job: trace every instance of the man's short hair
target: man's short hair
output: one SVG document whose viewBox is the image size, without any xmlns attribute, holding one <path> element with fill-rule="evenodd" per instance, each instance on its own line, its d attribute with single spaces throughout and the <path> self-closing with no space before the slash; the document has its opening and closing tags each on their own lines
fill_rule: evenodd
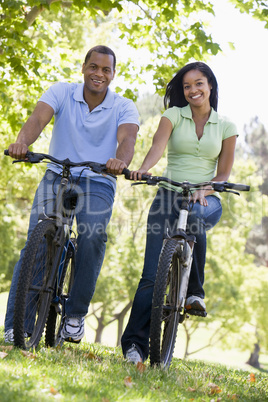
<svg viewBox="0 0 268 402">
<path fill-rule="evenodd" d="M 116 66 L 116 57 L 114 52 L 113 51 L 113 50 L 106 46 L 100 45 L 99 45 L 92 48 L 87 52 L 84 63 L 86 64 L 90 57 L 92 53 L 92 52 L 96 51 L 94 52 L 105 54 L 112 55 L 114 60 L 113 66 L 114 70 Z"/>
</svg>

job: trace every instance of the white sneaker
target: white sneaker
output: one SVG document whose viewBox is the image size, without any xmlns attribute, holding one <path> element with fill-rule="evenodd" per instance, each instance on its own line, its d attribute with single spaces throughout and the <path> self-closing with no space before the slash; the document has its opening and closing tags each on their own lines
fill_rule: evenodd
<svg viewBox="0 0 268 402">
<path fill-rule="evenodd" d="M 14 333 L 13 329 L 8 329 L 10 330 L 5 331 L 4 336 L 5 343 L 10 343 L 10 344 L 14 343 Z"/>
<path fill-rule="evenodd" d="M 8 329 L 10 330 L 5 331 L 4 336 L 5 343 L 8 343 L 13 344 L 14 342 L 14 330 L 12 329 Z M 24 338 L 28 338 L 30 336 L 26 331 L 24 334 Z"/>
<path fill-rule="evenodd" d="M 66 317 L 64 323 L 63 327 L 61 331 L 61 337 L 66 341 L 70 342 L 79 343 L 83 337 L 84 335 L 84 317 Z"/>
<path fill-rule="evenodd" d="M 136 365 L 138 364 L 136 363 L 142 362 L 142 358 L 139 353 L 137 349 L 135 343 L 134 345 L 133 343 L 131 348 L 127 350 L 126 355 L 126 359 L 127 361 L 135 364 Z"/>
<path fill-rule="evenodd" d="M 197 310 L 204 311 L 206 310 L 206 306 L 204 300 L 201 298 L 197 296 L 191 296 L 186 299 L 185 308 L 187 310 Z"/>
</svg>

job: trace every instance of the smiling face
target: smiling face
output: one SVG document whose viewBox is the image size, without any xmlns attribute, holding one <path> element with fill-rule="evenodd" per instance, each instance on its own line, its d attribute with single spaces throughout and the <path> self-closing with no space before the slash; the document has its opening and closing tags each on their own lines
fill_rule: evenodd
<svg viewBox="0 0 268 402">
<path fill-rule="evenodd" d="M 87 97 L 92 95 L 96 96 L 97 95 L 104 98 L 106 94 L 108 86 L 113 79 L 115 74 L 113 55 L 100 53 L 93 51 L 90 57 L 85 64 L 84 62 L 82 69 L 82 73 L 84 74 L 84 96 L 87 101 Z"/>
<path fill-rule="evenodd" d="M 192 107 L 210 107 L 210 102 L 209 100 L 212 86 L 208 82 L 208 80 L 206 76 L 198 70 L 194 69 L 187 72 L 183 77 L 182 83 L 184 95 L 186 100 L 190 105 Z"/>
</svg>

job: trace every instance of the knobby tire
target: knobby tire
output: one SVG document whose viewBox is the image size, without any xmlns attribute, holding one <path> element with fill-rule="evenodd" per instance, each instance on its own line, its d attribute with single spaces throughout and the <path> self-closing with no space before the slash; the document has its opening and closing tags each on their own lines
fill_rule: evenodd
<svg viewBox="0 0 268 402">
<path fill-rule="evenodd" d="M 52 270 L 52 264 L 55 256 L 56 248 L 53 243 L 56 230 L 55 222 L 48 220 L 39 222 L 33 231 L 27 244 L 23 258 L 18 283 L 14 308 L 14 345 L 23 349 L 28 349 L 37 347 L 41 338 L 46 321 L 53 293 L 53 289 L 48 284 Z M 25 333 L 29 336 L 25 339 Z"/>
<path fill-rule="evenodd" d="M 177 257 L 177 252 L 178 242 L 174 239 L 167 239 L 163 247 L 160 256 L 154 289 L 151 318 L 150 331 L 150 365 L 163 365 L 166 369 L 170 366 L 174 350 L 180 316 L 178 305 L 178 298 L 180 282 L 180 268 Z"/>
</svg>

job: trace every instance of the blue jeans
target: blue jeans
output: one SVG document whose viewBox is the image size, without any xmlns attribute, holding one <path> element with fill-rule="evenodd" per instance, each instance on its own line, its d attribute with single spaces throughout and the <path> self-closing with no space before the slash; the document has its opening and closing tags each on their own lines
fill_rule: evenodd
<svg viewBox="0 0 268 402">
<path fill-rule="evenodd" d="M 105 251 L 107 238 L 106 229 L 111 216 L 114 198 L 114 189 L 108 184 L 87 178 L 88 177 L 81 177 L 78 183 L 73 182 L 70 187 L 78 196 L 76 211 L 77 233 L 78 231 L 77 243 L 78 245 L 76 258 L 75 277 L 74 284 L 69 298 L 66 304 L 66 315 L 73 317 L 82 317 L 87 314 L 89 305 L 94 293 L 97 279 L 103 262 Z M 44 212 L 47 214 L 52 213 L 58 185 L 60 182 L 60 176 L 52 171 L 47 170 L 36 192 L 32 207 L 26 244 L 21 252 L 19 260 L 15 266 L 8 300 L 5 321 L 5 332 L 9 329 L 13 328 L 13 321 L 14 305 L 17 286 L 22 260 L 28 240 L 33 230 L 37 224 L 39 214 Z"/>
<path fill-rule="evenodd" d="M 129 320 L 121 340 L 122 348 L 124 355 L 134 342 L 144 360 L 148 358 L 149 350 L 149 340 L 150 320 L 154 285 L 158 263 L 163 241 L 163 236 L 167 231 L 171 232 L 176 230 L 176 219 L 180 211 L 181 197 L 178 193 L 168 190 L 164 188 L 160 188 L 157 193 L 149 212 L 147 226 L 147 237 L 144 264 L 142 275 L 135 295 Z M 187 296 L 195 295 L 204 298 L 204 292 L 203 288 L 204 278 L 204 271 L 206 255 L 206 231 L 215 226 L 220 219 L 222 212 L 221 202 L 218 197 L 212 195 L 206 197 L 208 202 L 208 207 L 201 206 L 199 202 L 190 205 L 190 210 L 187 227 L 187 233 L 195 236 L 197 242 L 194 248 L 192 265 Z"/>
</svg>

